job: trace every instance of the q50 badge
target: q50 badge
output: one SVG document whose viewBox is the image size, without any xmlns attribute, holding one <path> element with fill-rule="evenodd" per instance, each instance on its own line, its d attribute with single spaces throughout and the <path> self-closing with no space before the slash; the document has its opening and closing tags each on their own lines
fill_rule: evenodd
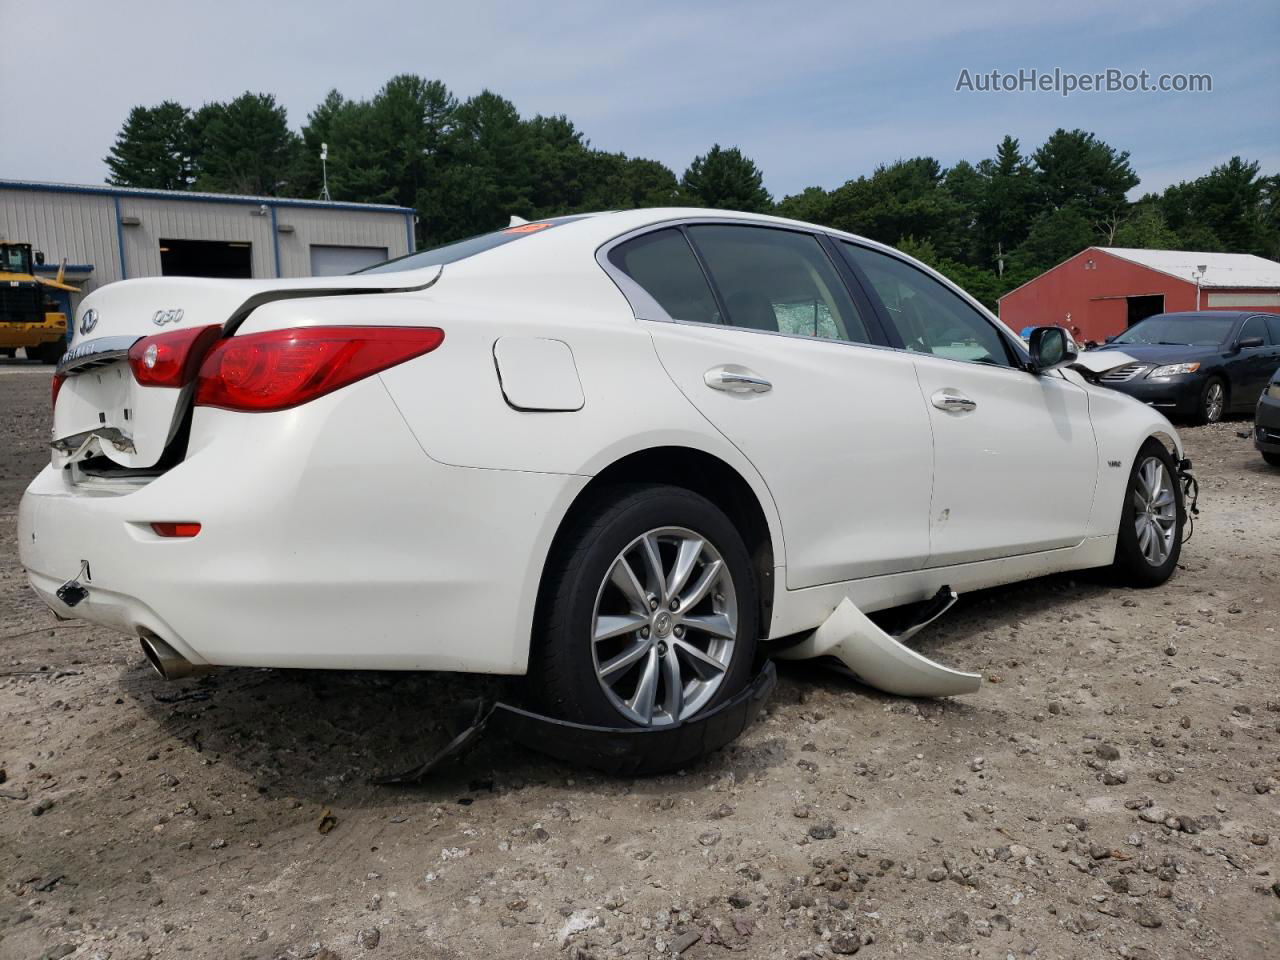
<svg viewBox="0 0 1280 960">
<path fill-rule="evenodd" d="M 154 324 L 161 326 L 181 322 L 184 312 L 182 308 L 175 309 L 157 310 L 152 319 Z"/>
</svg>

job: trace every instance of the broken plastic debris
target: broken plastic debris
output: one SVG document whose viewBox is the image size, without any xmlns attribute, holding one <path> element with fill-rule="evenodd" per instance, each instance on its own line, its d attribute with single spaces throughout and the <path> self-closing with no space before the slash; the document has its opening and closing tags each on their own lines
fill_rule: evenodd
<svg viewBox="0 0 1280 960">
<path fill-rule="evenodd" d="M 486 731 L 495 732 L 521 745 L 560 760 L 620 776 L 644 775 L 678 769 L 732 742 L 751 724 L 776 684 L 776 667 L 767 660 L 752 682 L 737 695 L 698 717 L 672 725 L 659 727 L 602 727 L 575 723 L 538 714 L 505 703 L 485 701 L 478 704 L 471 724 L 460 731 L 448 744 L 415 768 L 373 780 L 379 784 L 401 784 L 418 782 L 444 762 L 468 752 Z"/>
<path fill-rule="evenodd" d="M 906 646 L 874 623 L 846 597 L 822 625 L 804 641 L 777 654 L 780 659 L 796 660 L 830 656 L 837 659 L 866 684 L 890 694 L 915 697 L 939 697 L 973 693 L 981 687 L 981 674 L 961 672 L 932 661 Z"/>
</svg>

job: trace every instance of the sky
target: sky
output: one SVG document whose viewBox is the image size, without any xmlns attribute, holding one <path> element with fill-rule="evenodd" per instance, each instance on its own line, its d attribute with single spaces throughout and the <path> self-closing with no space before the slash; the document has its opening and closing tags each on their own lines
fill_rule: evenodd
<svg viewBox="0 0 1280 960">
<path fill-rule="evenodd" d="M 0 178 L 99 184 L 108 174 L 103 160 L 131 106 L 173 99 L 193 107 L 250 91 L 275 93 L 296 129 L 331 87 L 354 99 L 368 97 L 397 72 L 442 80 L 461 99 L 488 88 L 512 100 L 523 115 L 566 114 L 597 148 L 659 159 L 679 174 L 714 143 L 739 147 L 763 169 L 766 186 L 777 199 L 810 186 L 833 187 L 898 158 L 931 154 L 945 166 L 989 157 L 1004 134 L 1012 134 L 1029 153 L 1057 128 L 1084 128 L 1129 154 L 1142 181 L 1134 196 L 1200 175 L 1236 154 L 1261 163 L 1264 173 L 1280 173 L 1280 3 L 1270 0 L 1234 2 L 1081 0 L 1053 5 L 1022 0 L 796 4 L 750 0 L 629 4 L 548 0 L 537 3 L 312 2 L 219 0 L 215 3 L 0 0 Z M 962 75 L 1056 69 L 1081 75 L 1104 71 L 1210 74 L 1213 92 L 980 92 L 955 89 Z"/>
</svg>

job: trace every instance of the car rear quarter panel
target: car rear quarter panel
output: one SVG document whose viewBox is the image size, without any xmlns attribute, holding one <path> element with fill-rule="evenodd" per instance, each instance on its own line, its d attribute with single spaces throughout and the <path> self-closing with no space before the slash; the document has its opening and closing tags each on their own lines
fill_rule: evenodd
<svg viewBox="0 0 1280 960">
<path fill-rule="evenodd" d="M 763 478 L 741 451 L 716 430 L 676 388 L 660 364 L 651 337 L 617 289 L 590 258 L 587 272 L 546 275 L 515 272 L 499 276 L 460 264 L 447 265 L 439 283 L 426 291 L 273 303 L 260 308 L 244 323 L 241 334 L 295 326 L 352 324 L 440 326 L 446 335 L 437 350 L 379 374 L 392 400 L 427 458 L 444 466 L 590 478 L 628 455 L 659 447 L 686 447 L 715 456 L 740 473 L 755 494 L 769 525 L 775 565 L 785 566 L 785 544 L 775 505 Z M 571 350 L 583 397 L 581 408 L 573 411 L 519 410 L 508 404 L 494 359 L 494 345 L 500 338 L 533 336 L 563 341 Z M 525 643 L 547 550 L 574 499 L 570 496 L 547 506 L 535 534 L 507 548 L 524 552 L 528 564 L 520 590 Z"/>
</svg>

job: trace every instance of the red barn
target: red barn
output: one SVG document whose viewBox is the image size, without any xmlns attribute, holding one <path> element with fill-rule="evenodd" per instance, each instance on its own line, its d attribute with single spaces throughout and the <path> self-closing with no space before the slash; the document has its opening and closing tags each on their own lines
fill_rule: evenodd
<svg viewBox="0 0 1280 960">
<path fill-rule="evenodd" d="M 1155 313 L 1217 309 L 1252 310 L 1280 313 L 1280 264 L 1254 255 L 1097 247 L 1090 247 L 1000 298 L 998 315 L 1016 333 L 1029 326 L 1060 325 L 1069 329 L 1078 340 L 1100 342 Z"/>
</svg>

